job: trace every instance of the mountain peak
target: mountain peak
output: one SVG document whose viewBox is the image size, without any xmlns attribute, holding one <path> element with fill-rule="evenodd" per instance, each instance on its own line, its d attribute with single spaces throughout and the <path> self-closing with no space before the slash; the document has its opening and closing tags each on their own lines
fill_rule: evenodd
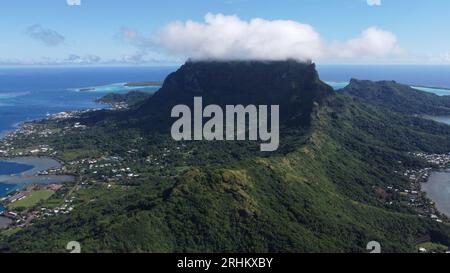
<svg viewBox="0 0 450 273">
<path fill-rule="evenodd" d="M 192 105 L 194 97 L 202 97 L 204 104 L 229 105 L 280 105 L 281 120 L 289 120 L 304 123 L 308 121 L 314 106 L 328 96 L 334 94 L 333 89 L 320 80 L 314 64 L 310 62 L 300 62 L 293 60 L 284 61 L 188 61 L 175 72 L 167 77 L 161 89 L 157 93 L 138 109 L 138 113 L 163 113 L 170 117 L 167 113 L 177 104 Z"/>
</svg>

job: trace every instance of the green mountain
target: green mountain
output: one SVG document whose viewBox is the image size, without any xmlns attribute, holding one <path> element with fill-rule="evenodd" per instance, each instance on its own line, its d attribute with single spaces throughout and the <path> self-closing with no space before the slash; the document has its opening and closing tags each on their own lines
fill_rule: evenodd
<svg viewBox="0 0 450 273">
<path fill-rule="evenodd" d="M 202 96 L 204 105 L 214 104 L 222 106 L 229 105 L 246 105 L 250 104 L 259 105 L 283 105 L 280 109 L 281 123 L 296 125 L 307 125 L 310 120 L 310 115 L 316 103 L 320 103 L 326 97 L 334 94 L 333 89 L 320 80 L 314 64 L 301 63 L 294 61 L 242 62 L 233 61 L 227 62 L 188 62 L 175 73 L 168 76 L 159 92 L 146 102 L 130 112 L 121 113 L 114 117 L 118 123 L 123 122 L 123 126 L 136 127 L 149 131 L 160 130 L 165 133 L 174 121 L 169 118 L 173 106 L 183 104 L 193 107 L 193 97 Z M 106 117 L 99 113 L 100 117 L 94 121 L 101 120 Z M 111 118 L 110 114 L 105 118 Z"/>
<path fill-rule="evenodd" d="M 450 226 L 420 216 L 395 193 L 384 195 L 388 188 L 409 189 L 410 181 L 400 174 L 407 169 L 424 167 L 426 163 L 409 155 L 414 151 L 441 153 L 450 151 L 450 127 L 382 108 L 375 103 L 368 103 L 347 94 L 336 93 L 319 79 L 314 65 L 288 61 L 284 62 L 190 62 L 168 77 L 160 91 L 134 109 L 118 112 L 105 111 L 88 114 L 78 119 L 54 123 L 46 121 L 41 125 L 57 130 L 75 122 L 87 124 L 87 129 L 52 135 L 44 139 L 35 136 L 20 140 L 28 146 L 48 142 L 65 161 L 112 155 L 120 156 L 123 164 L 138 172 L 141 177 L 134 179 L 117 179 L 112 182 L 79 166 L 86 186 L 74 188 L 75 210 L 70 214 L 42 220 L 0 240 L 0 251 L 64 251 L 67 241 L 80 241 L 84 252 L 366 252 L 367 242 L 380 241 L 383 252 L 415 252 L 417 243 L 428 242 L 450 245 Z M 273 153 L 261 153 L 255 142 L 174 142 L 169 135 L 170 109 L 175 104 L 192 104 L 193 96 L 203 96 L 205 104 L 280 104 L 282 126 L 280 149 Z"/>
<path fill-rule="evenodd" d="M 111 93 L 104 96 L 96 100 L 96 102 L 108 104 L 115 104 L 124 103 L 128 105 L 128 106 L 132 106 L 142 102 L 152 96 L 152 94 L 147 92 L 137 91 L 130 91 L 130 92 L 123 94 L 115 93 Z"/>
<path fill-rule="evenodd" d="M 363 101 L 389 108 L 393 111 L 406 114 L 431 115 L 450 115 L 450 96 L 440 96 L 430 93 L 418 90 L 406 85 L 400 84 L 393 81 L 383 81 L 377 82 L 352 79 L 349 85 L 341 90 L 346 94 L 353 96 Z"/>
</svg>

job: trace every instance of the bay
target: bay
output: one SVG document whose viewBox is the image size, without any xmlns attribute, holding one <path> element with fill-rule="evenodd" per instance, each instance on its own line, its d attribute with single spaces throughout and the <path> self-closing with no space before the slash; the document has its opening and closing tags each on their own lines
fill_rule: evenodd
<svg viewBox="0 0 450 273">
<path fill-rule="evenodd" d="M 436 203 L 437 209 L 442 213 L 450 217 L 450 170 L 446 170 L 448 171 L 433 172 L 426 183 L 422 183 L 422 190 L 427 193 L 427 195 L 432 201 Z"/>
</svg>

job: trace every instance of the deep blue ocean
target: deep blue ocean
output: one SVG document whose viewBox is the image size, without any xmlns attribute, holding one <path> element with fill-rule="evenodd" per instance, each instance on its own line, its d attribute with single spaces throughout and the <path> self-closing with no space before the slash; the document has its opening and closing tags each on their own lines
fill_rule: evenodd
<svg viewBox="0 0 450 273">
<path fill-rule="evenodd" d="M 127 92 L 131 90 L 122 85 L 127 82 L 163 81 L 168 74 L 176 70 L 176 67 L 153 68 L 143 67 L 125 67 L 107 68 L 103 67 L 91 68 L 84 67 L 76 68 L 55 67 L 49 68 L 19 68 L 0 68 L 0 135 L 12 129 L 21 122 L 42 118 L 49 114 L 65 111 L 105 107 L 94 102 L 98 98 L 110 92 Z M 329 83 L 336 89 L 344 87 L 351 78 L 375 80 L 395 80 L 402 83 L 418 86 L 441 87 L 427 90 L 442 95 L 450 95 L 450 91 L 444 88 L 450 88 L 450 66 L 388 66 L 372 65 L 364 66 L 342 65 L 317 65 L 321 79 Z M 30 166 L 5 165 L 0 163 L 0 174 L 8 174 L 19 173 Z M 0 198 L 10 191 L 16 189 L 19 185 L 6 185 L 0 184 Z M 158 88 L 147 88 L 146 91 L 156 91 Z M 82 92 L 81 89 L 87 89 L 91 91 Z"/>
</svg>

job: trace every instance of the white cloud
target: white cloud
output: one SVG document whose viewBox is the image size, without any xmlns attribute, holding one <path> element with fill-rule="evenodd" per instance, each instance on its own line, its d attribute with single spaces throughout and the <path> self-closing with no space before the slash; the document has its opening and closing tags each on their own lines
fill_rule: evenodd
<svg viewBox="0 0 450 273">
<path fill-rule="evenodd" d="M 82 55 L 71 54 L 64 58 L 58 58 L 42 57 L 35 59 L 0 59 L 0 66 L 5 66 L 36 65 L 92 65 L 105 63 L 108 61 L 103 61 L 101 57 L 92 54 Z"/>
<path fill-rule="evenodd" d="M 381 6 L 382 4 L 381 0 L 367 0 L 367 4 L 370 6 Z"/>
<path fill-rule="evenodd" d="M 445 53 L 437 54 L 432 54 L 428 56 L 428 63 L 437 64 L 450 64 L 450 52 L 443 52 Z"/>
<path fill-rule="evenodd" d="M 72 64 L 95 64 L 101 62 L 102 58 L 96 55 L 92 55 L 90 54 L 82 56 L 74 54 L 70 54 L 69 57 L 63 60 L 63 63 Z"/>
<path fill-rule="evenodd" d="M 154 42 L 172 54 L 185 56 L 195 59 L 236 59 L 275 60 L 291 58 L 301 60 L 321 58 L 323 52 L 322 43 L 319 34 L 309 25 L 287 20 L 278 20 L 270 21 L 258 18 L 246 22 L 235 16 L 228 16 L 221 14 L 206 14 L 204 24 L 192 21 L 171 23 L 163 28 L 156 36 Z"/>
<path fill-rule="evenodd" d="M 392 33 L 376 27 L 370 27 L 362 32 L 358 37 L 351 39 L 344 43 L 334 42 L 330 47 L 330 57 L 333 58 L 343 59 L 381 57 L 400 54 L 402 51 L 398 45 L 396 36 Z"/>
<path fill-rule="evenodd" d="M 357 61 L 372 58 L 376 60 L 401 53 L 401 49 L 398 45 L 396 36 L 390 32 L 376 27 L 372 27 L 365 30 L 357 37 L 343 42 L 337 41 L 327 44 L 312 26 L 289 20 L 267 20 L 258 18 L 247 21 L 242 20 L 236 16 L 228 16 L 221 14 L 207 14 L 204 22 L 197 22 L 191 21 L 171 23 L 161 29 L 151 38 L 146 38 L 134 31 L 122 30 L 122 39 L 135 46 L 142 52 L 144 48 L 149 51 L 160 50 L 172 56 L 197 60 L 211 59 L 224 60 L 282 60 L 289 59 L 304 60 L 311 59 L 317 61 L 353 60 Z"/>
<path fill-rule="evenodd" d="M 67 5 L 72 6 L 80 6 L 81 4 L 81 0 L 66 0 L 67 4 Z"/>
</svg>

